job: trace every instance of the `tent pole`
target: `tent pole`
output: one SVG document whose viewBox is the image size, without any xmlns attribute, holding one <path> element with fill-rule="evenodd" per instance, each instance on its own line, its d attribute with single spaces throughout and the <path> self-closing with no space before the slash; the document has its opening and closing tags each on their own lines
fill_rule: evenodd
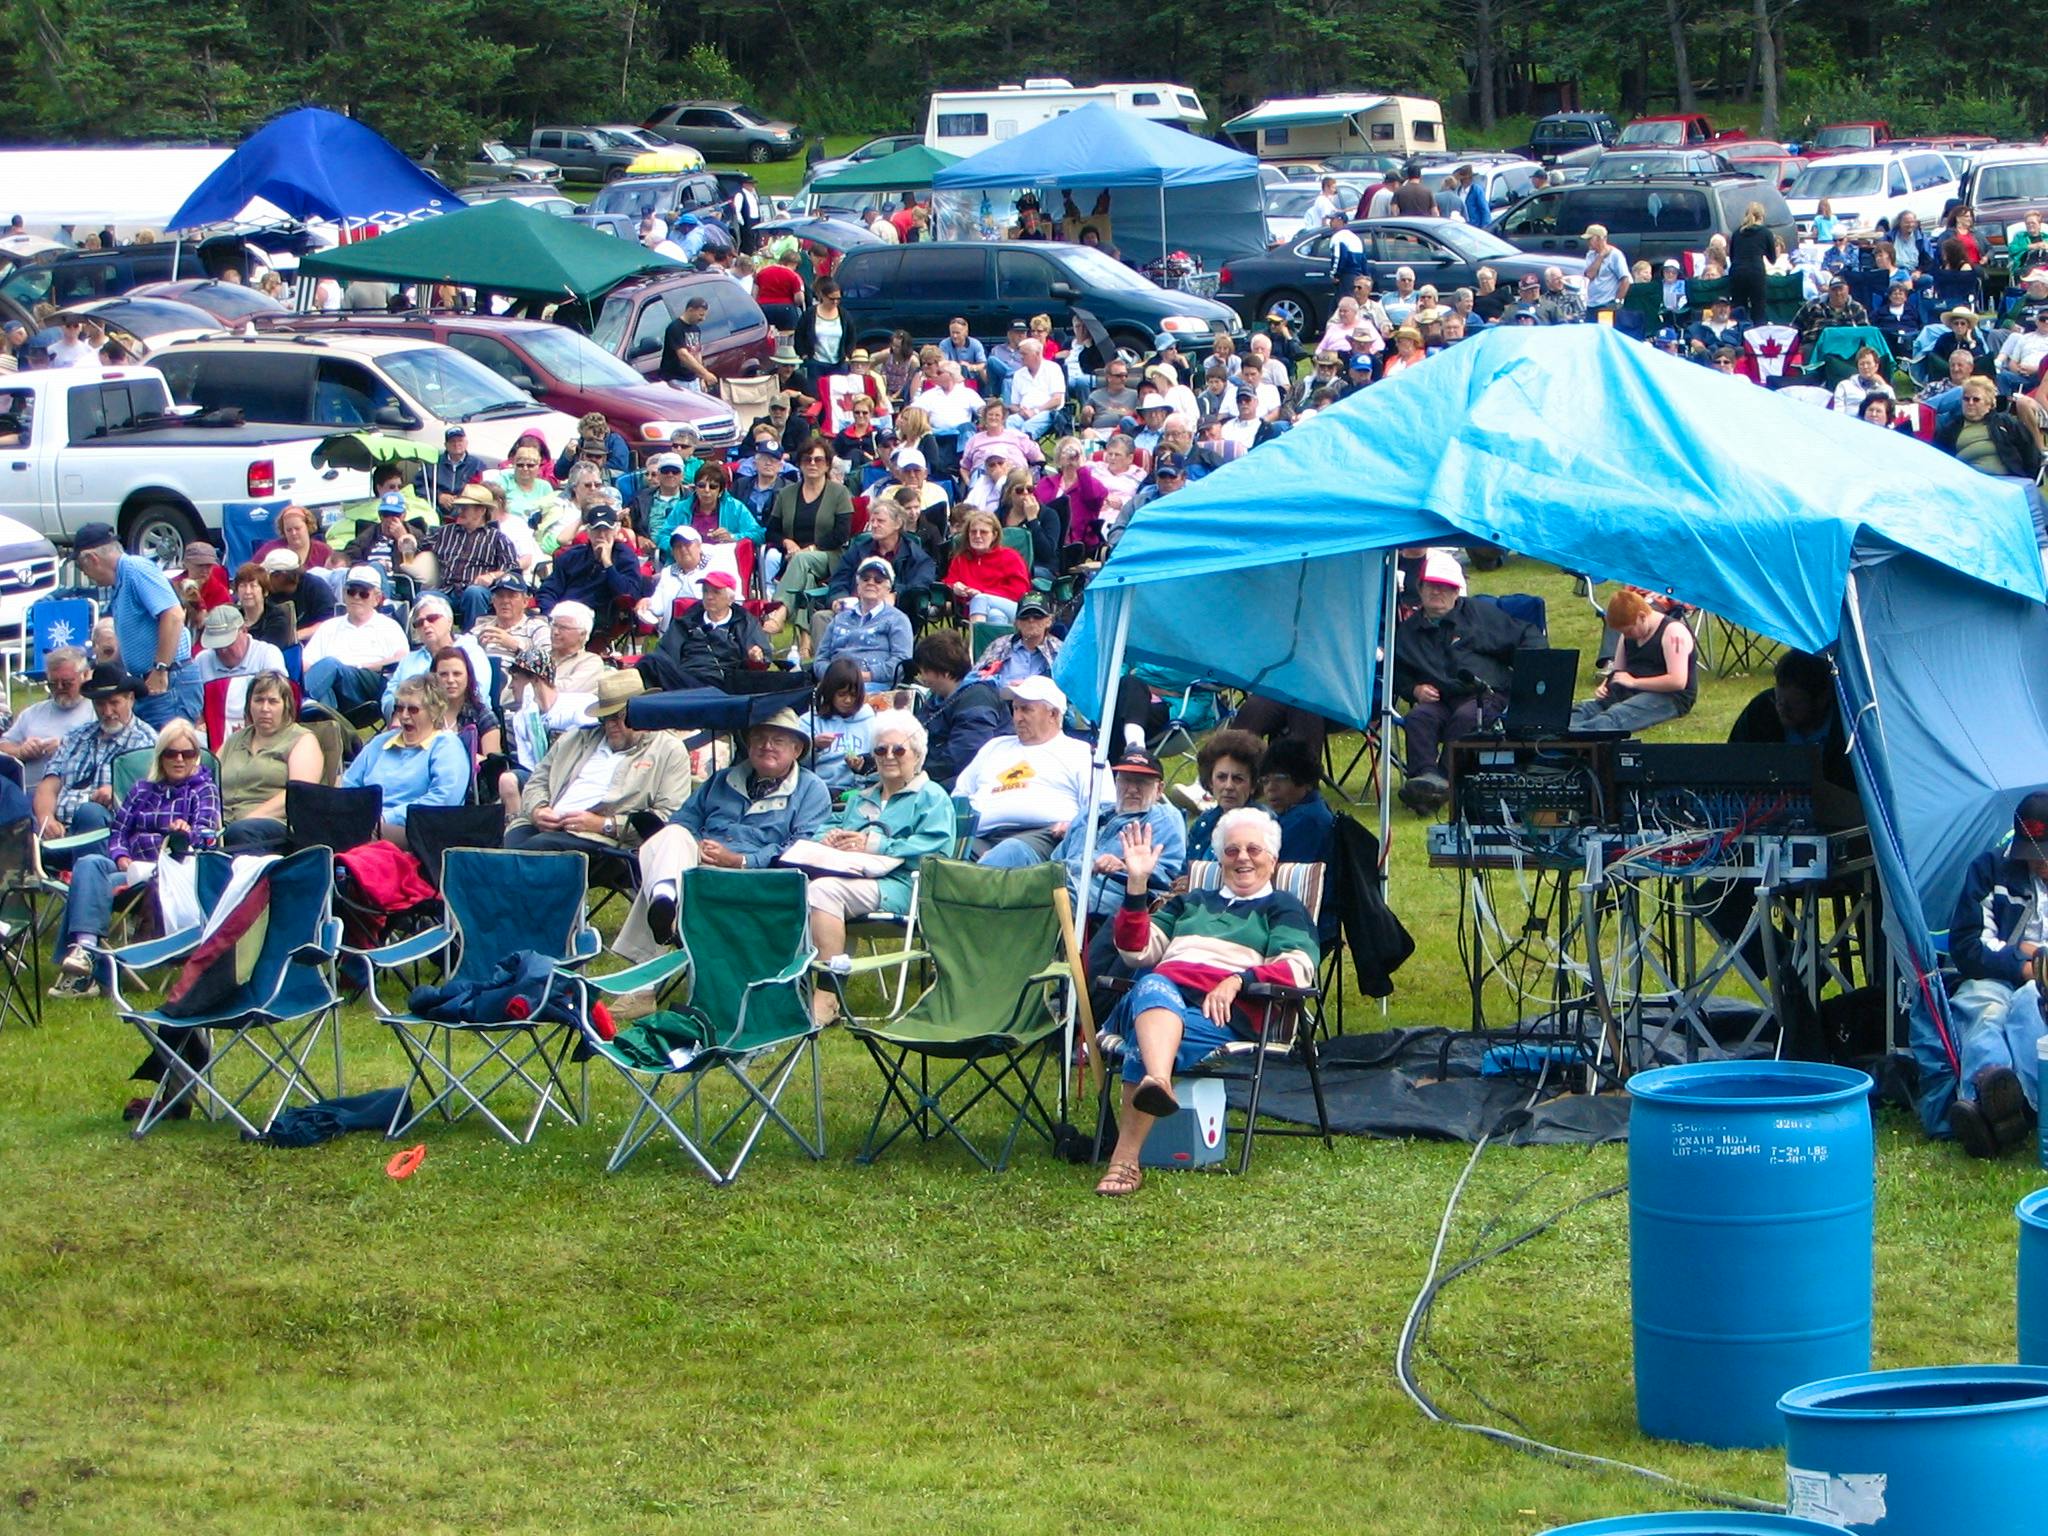
<svg viewBox="0 0 2048 1536">
<path fill-rule="evenodd" d="M 1888 745 L 1885 740 L 1883 720 L 1873 673 L 1870 668 L 1868 643 L 1860 607 L 1860 594 L 1855 573 L 1852 568 L 1846 575 L 1846 596 L 1852 626 L 1854 630 L 1871 702 L 1870 715 L 1876 721 L 1880 745 L 1889 763 Z"/>
<path fill-rule="evenodd" d="M 1077 900 L 1077 925 L 1085 943 L 1089 895 L 1096 852 L 1098 775 L 1108 772 L 1116 691 L 1122 675 L 1133 595 L 1125 588 L 1115 592 L 1116 616 L 1100 690 L 1099 720 L 1083 814 L 1085 821 L 1081 863 L 1081 885 Z M 1068 1074 L 1072 1070 L 1078 999 L 1070 993 L 1062 1027 L 1063 1051 L 1060 1074 L 1062 1119 L 1067 1115 Z M 1098 1048 L 1094 1040 L 1086 1043 L 1091 1053 Z"/>
<path fill-rule="evenodd" d="M 1380 733 L 1378 826 L 1382 879 L 1386 876 L 1391 857 L 1391 829 L 1393 725 L 1392 659 L 1396 636 L 1398 584 L 1398 549 L 1385 550 L 1381 597 L 1383 606 L 1381 642 L 1377 663 L 1378 716 L 1375 724 Z M 1389 998 L 1379 999 L 1383 1018 L 1388 1012 Z"/>
</svg>

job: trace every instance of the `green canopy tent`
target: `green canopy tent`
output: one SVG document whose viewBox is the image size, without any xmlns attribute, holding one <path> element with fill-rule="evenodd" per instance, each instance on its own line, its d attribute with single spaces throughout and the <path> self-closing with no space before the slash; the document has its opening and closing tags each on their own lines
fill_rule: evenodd
<svg viewBox="0 0 2048 1536">
<path fill-rule="evenodd" d="M 419 283 L 454 283 L 517 298 L 549 302 L 589 299 L 640 273 L 681 268 L 680 263 L 629 241 L 505 200 L 494 200 L 405 226 L 388 234 L 309 255 L 299 265 L 301 275 Z"/>
<path fill-rule="evenodd" d="M 810 190 L 814 192 L 875 192 L 930 188 L 935 172 L 956 163 L 961 157 L 921 145 L 915 145 L 865 163 L 856 163 L 812 183 Z"/>
</svg>

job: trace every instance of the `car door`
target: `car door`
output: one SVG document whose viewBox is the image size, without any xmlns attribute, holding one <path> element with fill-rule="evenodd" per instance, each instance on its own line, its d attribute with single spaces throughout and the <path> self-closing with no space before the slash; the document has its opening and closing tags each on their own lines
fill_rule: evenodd
<svg viewBox="0 0 2048 1536">
<path fill-rule="evenodd" d="M 1506 211 L 1496 223 L 1493 232 L 1519 249 L 1534 253 L 1552 253 L 1561 249 L 1560 220 L 1565 189 L 1553 189 L 1535 193 Z"/>
<path fill-rule="evenodd" d="M 421 421 L 392 388 L 362 363 L 342 358 L 320 358 L 314 379 L 314 422 L 344 430 L 372 427 L 406 431 Z"/>
<path fill-rule="evenodd" d="M 1056 305 L 1051 293 L 1052 283 L 1069 281 L 1044 254 L 1029 250 L 999 249 L 996 254 L 994 300 L 1001 318 L 990 317 L 991 328 L 1001 327 L 1006 335 L 1009 318 L 1017 317 L 1029 318 L 1039 314 L 1064 313 L 1065 304 Z M 970 326 L 975 325 L 975 317 L 970 313 Z"/>
<path fill-rule="evenodd" d="M 767 337 L 767 319 L 758 304 L 736 284 L 718 278 L 688 290 L 689 296 L 703 295 L 709 307 L 701 330 L 702 354 L 707 365 L 720 375 L 737 374 L 752 350 Z"/>
<path fill-rule="evenodd" d="M 663 335 L 673 316 L 664 302 L 657 295 L 642 302 L 631 322 L 626 345 L 626 360 L 643 375 L 656 376 L 659 371 Z"/>
<path fill-rule="evenodd" d="M 725 158 L 729 156 L 735 137 L 735 126 L 729 114 L 717 109 L 696 108 L 683 112 L 680 124 L 685 142 L 697 148 L 708 158 Z"/>
<path fill-rule="evenodd" d="M 1414 231 L 1397 229 L 1373 229 L 1368 259 L 1377 293 L 1391 291 L 1394 286 L 1396 272 L 1404 266 L 1412 271 L 1417 285 L 1432 284 L 1443 290 L 1446 275 L 1456 259 L 1450 251 L 1430 238 Z"/>
<path fill-rule="evenodd" d="M 589 133 L 578 131 L 565 131 L 561 134 L 563 157 L 560 162 L 566 169 L 572 169 L 587 173 L 595 173 L 601 169 L 592 137 Z"/>
<path fill-rule="evenodd" d="M 464 332 L 455 332 L 440 338 L 445 344 L 473 359 L 523 392 L 534 396 L 553 406 L 555 402 L 546 398 L 551 381 L 540 377 L 528 361 L 497 337 Z"/>
<path fill-rule="evenodd" d="M 948 321 L 955 313 L 966 317 L 972 334 L 990 346 L 1004 339 L 1009 315 L 995 300 L 989 268 L 991 252 L 975 245 L 928 244 L 919 242 L 901 248 L 902 263 L 897 282 L 900 300 L 890 304 L 886 291 L 881 305 L 870 310 L 881 323 L 875 330 L 907 329 L 921 342 L 945 335 Z"/>
<path fill-rule="evenodd" d="M 37 417 L 38 391 L 0 379 L 0 516 L 11 517 L 29 527 L 48 532 L 58 531 L 58 498 L 54 495 L 57 450 L 49 419 L 39 424 Z"/>
</svg>

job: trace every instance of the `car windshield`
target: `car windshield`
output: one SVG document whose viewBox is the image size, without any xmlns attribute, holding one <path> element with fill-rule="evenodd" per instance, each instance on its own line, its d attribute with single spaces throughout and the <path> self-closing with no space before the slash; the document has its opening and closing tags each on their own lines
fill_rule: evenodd
<svg viewBox="0 0 2048 1536">
<path fill-rule="evenodd" d="M 766 126 L 766 120 L 750 109 L 744 106 L 735 106 L 730 109 L 733 116 L 742 122 L 756 126 Z"/>
<path fill-rule="evenodd" d="M 638 141 L 621 132 L 597 128 L 593 133 L 602 148 L 622 150 L 638 150 L 643 147 Z"/>
<path fill-rule="evenodd" d="M 1110 290 L 1126 292 L 1155 292 L 1154 285 L 1117 261 L 1090 247 L 1078 246 L 1061 252 L 1061 258 L 1071 273 L 1082 285 L 1100 290 Z"/>
<path fill-rule="evenodd" d="M 481 158 L 497 163 L 507 163 L 515 158 L 502 143 L 491 141 L 483 144 Z"/>
<path fill-rule="evenodd" d="M 636 219 L 644 213 L 659 210 L 673 199 L 677 178 L 636 178 L 618 181 L 604 188 L 592 200 L 585 211 L 630 215 Z"/>
<path fill-rule="evenodd" d="M 579 386 L 639 386 L 646 382 L 636 371 L 586 337 L 559 325 L 522 333 L 519 338 L 521 346 L 549 373 L 569 384 Z"/>
<path fill-rule="evenodd" d="M 1883 167 L 1867 164 L 1848 165 L 1823 163 L 1807 167 L 1795 180 L 1787 195 L 1794 198 L 1809 199 L 1866 196 L 1878 193 L 1882 189 Z"/>
<path fill-rule="evenodd" d="M 1873 130 L 1863 127 L 1844 126 L 1823 129 L 1815 136 L 1815 147 L 1826 148 L 1870 147 L 1873 141 Z"/>
<path fill-rule="evenodd" d="M 615 356 L 623 349 L 626 331 L 633 313 L 633 305 L 629 299 L 613 298 L 606 302 L 592 328 L 590 339 L 595 346 Z"/>
<path fill-rule="evenodd" d="M 1974 195 L 1978 201 L 2013 199 L 2048 200 L 2048 160 L 1993 164 L 1980 167 Z"/>
<path fill-rule="evenodd" d="M 1675 145 L 1683 143 L 1683 124 L 1675 122 L 1632 123 L 1620 133 L 1619 142 L 1623 144 L 1655 144 Z"/>
<path fill-rule="evenodd" d="M 483 415 L 505 415 L 540 410 L 536 401 L 481 364 L 449 348 L 435 346 L 387 353 L 377 361 L 402 391 L 444 422 L 468 421 Z"/>
<path fill-rule="evenodd" d="M 1452 248 L 1462 259 L 1474 261 L 1516 256 L 1523 254 L 1518 248 L 1488 231 L 1454 221 L 1447 221 L 1431 229 L 1433 237 Z"/>
</svg>

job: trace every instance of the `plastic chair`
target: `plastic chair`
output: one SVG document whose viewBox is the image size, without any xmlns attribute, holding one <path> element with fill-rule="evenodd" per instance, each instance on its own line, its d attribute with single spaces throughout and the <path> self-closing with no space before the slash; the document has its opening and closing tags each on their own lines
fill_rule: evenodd
<svg viewBox="0 0 2048 1536">
<path fill-rule="evenodd" d="M 98 604 L 89 597 L 51 597 L 38 600 L 29 608 L 28 627 L 31 639 L 30 658 L 26 676 L 40 680 L 44 675 L 49 651 L 66 647 L 87 648 L 98 613 Z"/>
<path fill-rule="evenodd" d="M 325 1096 L 308 1059 L 326 1026 L 334 1021 L 332 1094 L 339 1096 L 342 1084 L 341 1042 L 332 969 L 342 934 L 331 909 L 332 853 L 311 847 L 263 866 L 255 886 L 233 884 L 233 862 L 222 854 L 197 854 L 199 891 L 210 916 L 205 925 L 121 949 L 96 951 L 116 1014 L 135 1026 L 166 1068 L 132 1134 L 139 1139 L 189 1097 L 207 1114 L 231 1120 L 246 1136 L 261 1135 L 294 1095 L 315 1104 Z M 182 960 L 181 976 L 155 1008 L 134 1007 L 121 996 L 122 977 Z M 168 1033 L 204 1028 L 215 1045 L 202 1064 L 190 1062 Z M 237 975 L 237 941 L 251 931 L 250 913 L 259 908 L 263 925 L 259 948 L 245 975 Z M 238 1054 L 256 1057 L 253 1080 L 225 1089 L 221 1079 L 235 1078 Z M 275 1079 L 278 1087 L 260 1117 L 245 1113 L 243 1106 Z"/>
<path fill-rule="evenodd" d="M 928 860 L 919 868 L 921 945 L 907 957 L 931 966 L 931 983 L 915 1001 L 874 1022 L 862 1021 L 848 1008 L 849 1032 L 865 1045 L 882 1076 L 882 1093 L 857 1161 L 870 1164 L 907 1130 L 927 1142 L 949 1134 L 987 1171 L 1002 1171 L 1026 1125 L 1053 1143 L 1056 1127 L 1037 1090 L 1064 1021 L 1054 996 L 1079 962 L 1065 943 L 1058 904 L 1066 899 L 1063 867 L 1050 863 L 1017 870 L 989 869 L 949 860 Z M 991 1094 L 1014 1111 L 993 1158 L 976 1145 L 962 1125 L 969 1112 Z M 845 1008 L 844 981 L 850 977 L 901 963 L 904 956 L 886 955 L 856 959 L 827 975 Z M 893 1106 L 898 1116 L 884 1133 Z"/>
<path fill-rule="evenodd" d="M 50 894 L 39 874 L 33 817 L 0 828 L 0 1029 L 11 1020 L 34 1028 L 41 1025 L 44 993 L 41 963 L 41 901 Z"/>
<path fill-rule="evenodd" d="M 825 1152 L 821 1070 L 808 976 L 815 953 L 809 941 L 805 877 L 795 870 L 743 871 L 697 868 L 683 874 L 678 957 L 694 974 L 690 1001 L 680 1010 L 655 1014 L 608 1041 L 588 1022 L 588 991 L 617 989 L 590 978 L 568 976 L 582 1003 L 576 1010 L 586 1051 L 616 1068 L 638 1100 L 606 1169 L 616 1172 L 652 1137 L 664 1129 L 717 1187 L 733 1183 L 771 1121 L 814 1161 Z M 781 1109 L 782 1096 L 804 1060 L 809 1059 L 814 1126 L 807 1137 Z M 706 1136 L 702 1092 L 707 1078 L 723 1073 L 743 1092 L 741 1102 Z M 731 1163 L 722 1168 L 713 1159 L 723 1138 L 745 1128 Z M 688 1106 L 688 1130 L 677 1116 Z"/>
</svg>

